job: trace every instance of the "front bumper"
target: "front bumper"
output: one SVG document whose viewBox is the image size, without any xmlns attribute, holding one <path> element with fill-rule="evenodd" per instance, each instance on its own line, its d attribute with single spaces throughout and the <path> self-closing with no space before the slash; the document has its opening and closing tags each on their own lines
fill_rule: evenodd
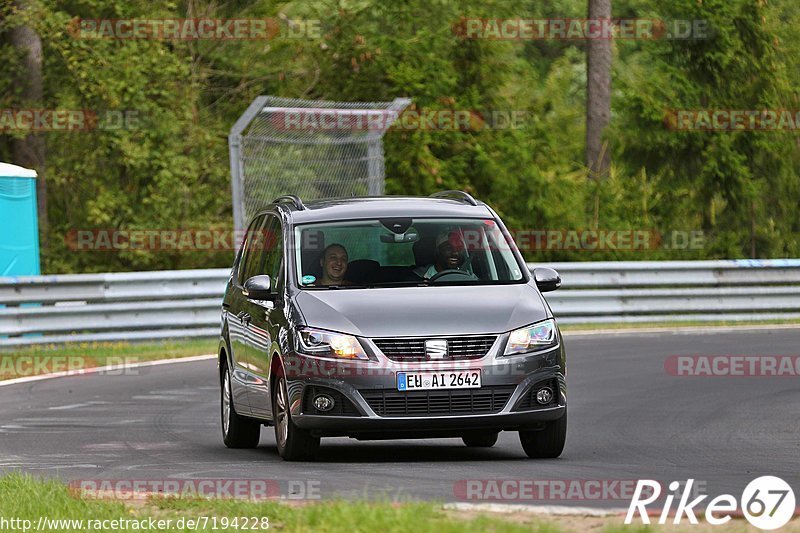
<svg viewBox="0 0 800 533">
<path fill-rule="evenodd" d="M 563 343 L 545 352 L 509 357 L 498 357 L 499 343 L 484 357 L 477 360 L 444 362 L 396 363 L 378 353 L 376 359 L 370 362 L 324 361 L 293 353 L 283 356 L 293 422 L 299 427 L 319 436 L 348 436 L 367 439 L 454 436 L 473 430 L 497 431 L 542 428 L 543 423 L 561 418 L 566 411 L 566 386 Z M 397 398 L 396 375 L 398 371 L 418 371 L 477 370 L 481 372 L 482 388 L 477 390 L 502 389 L 507 392 L 502 405 L 493 404 L 492 412 L 455 412 L 427 414 L 417 413 L 398 416 L 376 413 L 377 407 L 364 398 L 390 394 Z M 336 397 L 352 404 L 346 417 L 340 410 L 334 414 L 319 413 L 310 405 L 307 392 L 310 388 L 334 391 Z M 544 406 L 536 405 L 524 397 L 544 383 L 552 385 L 555 400 Z"/>
<path fill-rule="evenodd" d="M 503 412 L 495 414 L 424 417 L 347 417 L 310 415 L 306 414 L 292 417 L 298 427 L 309 430 L 314 434 L 320 436 L 348 436 L 364 439 L 403 438 L 429 438 L 451 436 L 459 436 L 466 432 L 483 430 L 490 431 L 516 431 L 522 429 L 539 429 L 544 422 L 555 420 L 562 417 L 566 411 L 566 406 L 562 406 L 523 412 Z"/>
</svg>

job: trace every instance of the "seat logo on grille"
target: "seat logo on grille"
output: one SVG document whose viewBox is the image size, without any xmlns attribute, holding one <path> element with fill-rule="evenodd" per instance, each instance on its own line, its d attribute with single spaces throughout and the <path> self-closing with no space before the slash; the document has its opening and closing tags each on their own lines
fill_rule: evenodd
<svg viewBox="0 0 800 533">
<path fill-rule="evenodd" d="M 429 359 L 444 359 L 447 355 L 447 340 L 443 339 L 431 339 L 425 341 L 425 350 L 426 354 Z"/>
</svg>

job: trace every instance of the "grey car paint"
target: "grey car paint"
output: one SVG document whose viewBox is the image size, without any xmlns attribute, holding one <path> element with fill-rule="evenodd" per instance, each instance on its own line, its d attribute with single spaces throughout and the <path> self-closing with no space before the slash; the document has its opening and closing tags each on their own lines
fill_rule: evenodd
<svg viewBox="0 0 800 533">
<path fill-rule="evenodd" d="M 308 290 L 299 292 L 295 299 L 309 325 L 339 332 L 368 337 L 408 337 L 502 333 L 549 318 L 535 288 L 528 283 L 506 285 L 379 288 L 363 290 Z"/>
</svg>

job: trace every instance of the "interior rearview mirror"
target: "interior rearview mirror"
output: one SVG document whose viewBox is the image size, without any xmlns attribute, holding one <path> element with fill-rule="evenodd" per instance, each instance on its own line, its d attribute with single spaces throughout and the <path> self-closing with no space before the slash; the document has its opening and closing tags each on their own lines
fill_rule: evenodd
<svg viewBox="0 0 800 533">
<path fill-rule="evenodd" d="M 267 300 L 272 298 L 276 295 L 271 292 L 271 279 L 269 275 L 258 275 L 250 278 L 245 281 L 242 292 L 245 297 L 251 300 Z"/>
<path fill-rule="evenodd" d="M 394 234 L 380 234 L 380 240 L 385 243 L 407 243 L 416 242 L 419 237 L 418 233 L 415 231 L 410 231 L 406 233 Z"/>
<path fill-rule="evenodd" d="M 561 285 L 561 278 L 556 270 L 546 267 L 539 267 L 534 269 L 534 278 L 537 286 L 541 292 L 549 292 L 558 289 Z"/>
</svg>

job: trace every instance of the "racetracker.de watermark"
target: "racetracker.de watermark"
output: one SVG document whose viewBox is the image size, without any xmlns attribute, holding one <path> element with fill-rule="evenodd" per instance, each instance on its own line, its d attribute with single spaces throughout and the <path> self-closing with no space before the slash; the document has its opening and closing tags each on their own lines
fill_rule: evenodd
<svg viewBox="0 0 800 533">
<path fill-rule="evenodd" d="M 77 251 L 108 252 L 118 252 L 134 250 L 161 251 L 167 252 L 182 251 L 193 251 L 214 252 L 237 251 L 245 236 L 249 234 L 253 242 L 267 249 L 272 244 L 278 241 L 278 235 L 270 232 L 222 229 L 71 229 L 65 236 L 65 243 L 70 250 Z"/>
<path fill-rule="evenodd" d="M 317 19 L 251 18 L 231 19 L 227 18 L 142 18 L 118 19 L 104 18 L 92 19 L 74 18 L 68 25 L 68 32 L 76 39 L 156 40 L 263 40 L 286 39 L 317 39 L 322 37 L 321 20 Z"/>
<path fill-rule="evenodd" d="M 220 229 L 110 229 L 70 229 L 65 236 L 65 245 L 72 251 L 117 252 L 138 250 L 172 252 L 181 251 L 221 252 L 237 251 L 245 236 L 249 235 L 252 247 L 269 249 L 281 239 L 275 232 Z M 508 232 L 520 250 L 533 252 L 544 251 L 644 251 L 661 249 L 678 250 L 700 250 L 706 247 L 705 233 L 700 230 L 671 230 L 667 231 L 624 229 L 515 229 Z M 477 230 L 465 229 L 462 234 L 464 244 L 471 253 L 486 248 L 483 232 Z M 318 249 L 320 244 L 314 238 L 316 234 L 305 234 L 301 249 Z M 511 249 L 507 243 L 502 242 L 494 244 L 505 249 Z"/>
<path fill-rule="evenodd" d="M 212 498 L 254 500 L 281 499 L 292 500 L 321 500 L 321 482 L 317 480 L 236 479 L 222 478 L 200 478 L 198 479 L 123 479 L 115 480 L 81 479 L 70 481 L 67 486 L 74 495 L 81 497 L 104 498 L 123 500 L 143 500 L 154 496 L 185 499 L 207 499 Z"/>
<path fill-rule="evenodd" d="M 553 18 L 537 19 L 515 18 L 464 18 L 452 25 L 453 33 L 464 39 L 511 40 L 608 40 L 612 39 L 633 40 L 678 39 L 708 39 L 711 33 L 708 21 L 704 19 L 676 19 L 672 20 L 629 18 Z"/>
<path fill-rule="evenodd" d="M 646 229 L 576 229 L 572 230 L 554 229 L 514 229 L 508 230 L 520 251 L 600 251 L 610 250 L 627 251 L 643 251 L 661 249 L 690 250 L 700 250 L 706 247 L 705 233 L 701 230 L 672 230 L 664 232 Z"/>
<path fill-rule="evenodd" d="M 0 353 L 0 380 L 30 377 L 45 374 L 58 374 L 79 375 L 87 373 L 110 375 L 139 375 L 139 359 L 135 357 L 110 356 L 101 360 L 81 355 L 22 355 L 11 353 Z"/>
<path fill-rule="evenodd" d="M 445 360 L 441 361 L 425 359 L 414 361 L 397 361 L 393 360 L 390 366 L 370 361 L 351 359 L 338 361 L 307 357 L 287 359 L 284 363 L 284 374 L 290 378 L 329 378 L 380 377 L 389 378 L 394 381 L 398 373 L 407 371 L 412 372 L 420 372 L 420 363 L 425 365 L 424 374 L 437 374 L 440 383 L 446 383 L 448 379 L 458 379 L 452 375 L 459 372 L 463 373 L 472 371 L 486 378 L 493 377 L 527 376 L 525 369 L 515 364 L 499 364 L 487 365 L 476 360 Z M 550 350 L 556 349 L 555 345 Z"/>
<path fill-rule="evenodd" d="M 5 108 L 0 110 L 0 132 L 9 131 L 40 132 L 82 132 L 98 130 L 136 130 L 141 129 L 143 116 L 136 110 L 106 110 L 102 111 L 86 109 L 53 109 L 31 108 Z"/>
<path fill-rule="evenodd" d="M 542 502 L 567 501 L 630 501 L 635 493 L 638 481 L 634 479 L 462 479 L 453 484 L 453 493 L 456 499 L 464 501 L 492 501 L 515 502 L 533 501 Z M 653 496 L 655 489 L 651 487 L 647 496 Z"/>
<path fill-rule="evenodd" d="M 407 109 L 400 113 L 390 110 L 351 110 L 308 108 L 288 108 L 269 111 L 269 122 L 276 131 L 337 132 L 371 132 L 446 131 L 518 130 L 527 127 L 528 115 L 527 110 L 501 109 L 489 109 L 485 110 L 467 109 Z"/>
<path fill-rule="evenodd" d="M 678 377 L 800 377 L 800 355 L 726 355 L 671 355 L 664 360 L 664 370 L 668 375 Z"/>
<path fill-rule="evenodd" d="M 800 130 L 800 110 L 776 109 L 675 109 L 666 111 L 664 121 L 667 129 L 678 131 L 696 131 L 719 132 L 752 131 L 777 132 L 795 132 Z"/>
</svg>

